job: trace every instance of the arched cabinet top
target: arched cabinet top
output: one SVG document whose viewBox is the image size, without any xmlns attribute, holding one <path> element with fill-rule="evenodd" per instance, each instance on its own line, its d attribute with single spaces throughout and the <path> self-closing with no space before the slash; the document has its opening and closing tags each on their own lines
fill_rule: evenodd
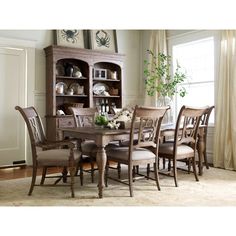
<svg viewBox="0 0 236 236">
<path fill-rule="evenodd" d="M 55 62 L 61 59 L 71 58 L 81 60 L 86 62 L 90 65 L 92 65 L 99 62 L 108 62 L 120 65 L 122 68 L 124 58 L 125 56 L 124 54 L 114 53 L 96 50 L 77 48 L 66 47 L 62 46 L 52 45 L 45 48 L 46 57 L 53 57 L 53 61 Z"/>
</svg>

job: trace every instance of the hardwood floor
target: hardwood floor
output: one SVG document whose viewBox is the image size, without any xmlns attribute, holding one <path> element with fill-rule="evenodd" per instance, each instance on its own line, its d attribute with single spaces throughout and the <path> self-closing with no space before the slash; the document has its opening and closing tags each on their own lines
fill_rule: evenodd
<svg viewBox="0 0 236 236">
<path fill-rule="evenodd" d="M 21 178 L 27 177 L 31 177 L 32 175 L 32 168 L 30 167 L 13 167 L 15 168 L 10 168 L 0 169 L 0 180 L 5 180 Z M 61 169 L 57 168 L 50 168 L 50 170 L 48 170 L 48 173 L 55 173 L 60 172 Z M 39 167 L 37 175 L 41 175 L 42 171 L 41 167 L 40 169 Z"/>
<path fill-rule="evenodd" d="M 20 178 L 31 177 L 32 175 L 32 167 L 28 166 L 26 167 L 22 167 L 6 168 L 0 169 L 0 180 L 7 180 Z M 62 170 L 62 168 L 52 167 L 54 168 L 49 168 L 47 173 L 50 174 L 56 173 L 60 173 Z M 88 163 L 84 163 L 84 169 L 88 169 L 90 166 L 90 164 Z M 39 168 L 38 169 L 37 175 L 39 176 L 42 174 L 42 170 L 43 169 Z M 96 164 L 95 167 L 96 169 Z"/>
</svg>

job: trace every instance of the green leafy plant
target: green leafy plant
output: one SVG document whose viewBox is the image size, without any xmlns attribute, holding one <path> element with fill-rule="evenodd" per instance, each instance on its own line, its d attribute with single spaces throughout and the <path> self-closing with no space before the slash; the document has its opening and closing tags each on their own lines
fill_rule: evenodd
<svg viewBox="0 0 236 236">
<path fill-rule="evenodd" d="M 108 118 L 104 115 L 97 115 L 95 118 L 95 124 L 99 126 L 106 126 L 108 123 Z"/>
<path fill-rule="evenodd" d="M 171 56 L 160 53 L 156 56 L 151 50 L 147 50 L 148 54 L 152 57 L 151 63 L 144 59 L 144 74 L 146 78 L 145 81 L 145 88 L 149 96 L 153 96 L 156 91 L 160 96 L 172 98 L 174 94 L 178 93 L 181 97 L 183 97 L 187 94 L 186 89 L 180 84 L 186 80 L 186 74 L 181 71 L 181 67 L 177 62 L 177 67 L 173 75 L 173 77 L 170 73 L 171 60 Z"/>
</svg>

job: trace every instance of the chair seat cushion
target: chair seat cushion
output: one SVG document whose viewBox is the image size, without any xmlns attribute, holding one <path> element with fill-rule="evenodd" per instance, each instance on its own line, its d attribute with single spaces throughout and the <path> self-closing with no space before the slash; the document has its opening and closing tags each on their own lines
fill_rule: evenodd
<svg viewBox="0 0 236 236">
<path fill-rule="evenodd" d="M 110 156 L 110 158 L 114 158 L 118 160 L 123 160 L 127 161 L 128 159 L 129 151 L 129 147 L 114 147 L 116 148 L 112 148 L 108 150 L 107 151 L 108 160 Z M 141 160 L 148 160 L 153 159 L 155 158 L 155 154 L 149 150 L 148 150 L 144 148 L 137 148 L 133 150 L 132 155 L 132 160 L 136 161 Z"/>
<path fill-rule="evenodd" d="M 52 149 L 54 150 L 49 150 L 37 152 L 37 157 L 38 165 L 41 166 L 68 166 L 70 153 L 70 149 Z M 81 155 L 81 152 L 77 150 L 74 150 L 74 159 L 76 164 L 80 159 Z"/>
<path fill-rule="evenodd" d="M 128 140 L 124 140 L 120 141 L 120 146 L 125 147 L 129 147 L 130 143 L 130 141 Z M 137 145 L 138 141 L 139 140 L 134 140 L 133 143 L 133 145 Z"/>
<path fill-rule="evenodd" d="M 83 154 L 88 154 L 88 155 L 93 151 L 97 149 L 97 147 L 94 141 L 92 140 L 87 140 L 81 143 L 81 149 Z"/>
<path fill-rule="evenodd" d="M 180 158 L 186 157 L 190 157 L 194 155 L 194 150 L 190 146 L 181 144 L 183 145 L 181 145 L 177 146 L 177 159 Z M 171 142 L 167 142 L 159 145 L 159 149 L 158 153 L 160 157 L 167 155 L 173 155 L 174 145 L 175 144 Z"/>
</svg>

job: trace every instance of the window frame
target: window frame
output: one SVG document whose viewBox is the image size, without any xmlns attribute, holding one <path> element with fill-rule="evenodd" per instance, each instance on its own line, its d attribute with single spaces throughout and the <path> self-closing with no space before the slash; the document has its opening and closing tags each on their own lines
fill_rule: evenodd
<svg viewBox="0 0 236 236">
<path fill-rule="evenodd" d="M 205 38 L 213 37 L 214 43 L 214 104 L 208 104 L 211 105 L 215 105 L 217 88 L 216 88 L 218 77 L 219 60 L 220 40 L 220 31 L 214 30 L 195 30 L 187 33 L 179 34 L 172 36 L 167 38 L 167 42 L 168 54 L 169 55 L 173 58 L 173 54 L 172 50 L 173 46 L 180 44 L 184 44 L 189 43 L 193 41 L 201 40 Z M 174 122 L 177 118 L 178 114 L 176 98 L 176 94 L 173 99 L 173 107 L 174 113 L 173 111 L 173 116 Z M 206 81 L 202 82 L 194 82 L 191 84 L 203 84 L 208 82 L 210 81 Z M 208 124 L 211 125 L 215 125 L 212 123 Z M 173 65 L 171 65 L 171 68 L 173 68 Z M 214 111 L 215 113 L 215 108 Z"/>
</svg>

